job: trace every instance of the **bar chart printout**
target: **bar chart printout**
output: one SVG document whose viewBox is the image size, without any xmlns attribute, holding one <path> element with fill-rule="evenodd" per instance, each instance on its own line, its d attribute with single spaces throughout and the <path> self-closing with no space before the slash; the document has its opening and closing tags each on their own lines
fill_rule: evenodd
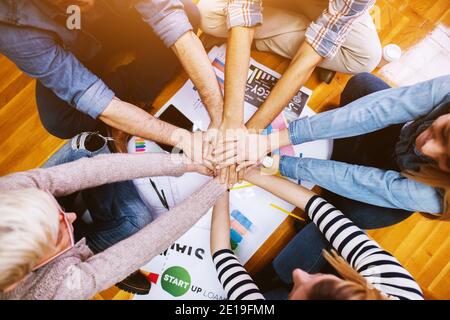
<svg viewBox="0 0 450 320">
<path fill-rule="evenodd" d="M 255 228 L 253 223 L 239 210 L 236 209 L 231 212 L 231 218 L 230 220 L 231 228 L 230 232 L 231 246 L 233 250 L 237 249 L 238 247 L 249 233 L 254 231 Z"/>
</svg>

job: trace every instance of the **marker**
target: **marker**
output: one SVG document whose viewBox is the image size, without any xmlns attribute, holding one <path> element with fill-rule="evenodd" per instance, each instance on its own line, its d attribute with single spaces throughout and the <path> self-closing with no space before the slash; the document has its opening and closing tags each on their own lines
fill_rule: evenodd
<svg viewBox="0 0 450 320">
<path fill-rule="evenodd" d="M 270 204 L 270 206 L 290 216 L 301 221 L 306 221 L 305 219 L 298 216 L 274 204 Z"/>
<path fill-rule="evenodd" d="M 245 185 L 239 186 L 229 189 L 232 190 L 237 190 L 247 188 L 255 186 L 252 184 L 247 184 Z"/>
</svg>

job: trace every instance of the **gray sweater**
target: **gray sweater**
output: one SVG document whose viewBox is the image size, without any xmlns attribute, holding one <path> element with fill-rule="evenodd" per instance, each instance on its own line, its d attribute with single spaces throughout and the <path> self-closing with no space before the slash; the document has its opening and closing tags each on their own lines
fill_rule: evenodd
<svg viewBox="0 0 450 320">
<path fill-rule="evenodd" d="M 225 191 L 226 187 L 215 180 L 212 180 L 186 200 L 129 238 L 96 255 L 88 248 L 84 240 L 78 242 L 74 248 L 51 263 L 34 272 L 13 291 L 6 293 L 0 293 L 0 299 L 89 299 L 97 293 L 110 287 L 123 279 L 166 249 L 187 231 L 209 210 Z M 14 174 L 0 178 L 0 192 L 13 189 L 36 188 L 47 190 L 57 197 L 71 194 L 77 191 L 110 183 L 144 177 L 174 175 L 181 175 L 190 170 L 188 166 L 177 161 L 177 156 L 162 154 L 147 154 L 141 155 L 123 154 L 100 155 L 94 158 L 81 160 L 46 169 L 39 169 Z"/>
</svg>

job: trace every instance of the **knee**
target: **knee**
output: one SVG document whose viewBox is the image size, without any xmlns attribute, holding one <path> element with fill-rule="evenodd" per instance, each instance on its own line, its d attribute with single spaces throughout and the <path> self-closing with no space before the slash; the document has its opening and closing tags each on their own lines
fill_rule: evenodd
<svg viewBox="0 0 450 320">
<path fill-rule="evenodd" d="M 90 229 L 88 233 L 82 235 L 87 239 L 87 243 L 90 249 L 96 254 L 103 251 L 112 246 L 124 240 L 137 233 L 141 228 L 136 227 L 133 223 L 125 219 L 121 221 L 117 224 L 113 226 L 108 226 L 104 229 L 96 227 Z"/>
<path fill-rule="evenodd" d="M 372 72 L 379 64 L 381 60 L 382 56 L 382 49 L 380 41 L 379 41 L 378 36 L 376 40 L 374 40 L 365 42 L 358 52 L 355 53 L 355 63 L 349 68 L 349 72 L 353 74 L 368 73 Z"/>
<path fill-rule="evenodd" d="M 363 96 L 364 96 L 367 88 L 371 88 L 374 81 L 379 79 L 376 76 L 368 72 L 363 72 L 355 75 L 348 81 L 341 95 L 340 102 L 341 106 L 347 105 L 353 101 L 358 99 Z"/>
<path fill-rule="evenodd" d="M 73 137 L 68 136 L 66 131 L 67 129 L 60 120 L 56 113 L 52 112 L 48 112 L 49 108 L 49 104 L 53 104 L 57 101 L 47 89 L 37 80 L 35 89 L 36 95 L 36 102 L 39 113 L 40 119 L 43 126 L 46 130 L 48 132 L 52 135 L 62 139 L 69 139 Z"/>
<path fill-rule="evenodd" d="M 78 132 L 73 131 L 66 127 L 56 121 L 47 121 L 41 120 L 44 128 L 45 128 L 48 133 L 58 138 L 66 140 L 72 138 L 78 134 Z"/>
<path fill-rule="evenodd" d="M 200 13 L 200 27 L 202 31 L 208 34 L 218 37 L 226 37 L 227 31 L 226 19 L 225 8 L 227 1 L 219 0 L 201 0 L 198 4 L 198 9 Z"/>
<path fill-rule="evenodd" d="M 182 0 L 182 2 L 184 6 L 186 14 L 195 32 L 200 28 L 200 23 L 201 19 L 200 12 L 196 4 L 191 1 L 193 0 Z"/>
<path fill-rule="evenodd" d="M 72 138 L 80 133 L 69 125 L 63 121 L 58 117 L 54 115 L 46 113 L 47 114 L 40 114 L 40 119 L 43 126 L 48 133 L 58 138 L 67 140 Z"/>
<path fill-rule="evenodd" d="M 274 270 L 277 275 L 282 281 L 283 282 L 287 284 L 291 284 L 292 282 L 292 275 L 293 269 L 290 268 L 290 264 L 286 263 L 284 254 L 282 253 L 276 257 L 272 263 L 272 266 Z"/>
<path fill-rule="evenodd" d="M 56 96 L 52 91 L 46 88 L 38 81 L 36 84 L 36 102 L 41 122 L 44 128 L 52 135 L 62 139 L 70 139 L 84 131 L 95 131 L 98 127 L 98 122 L 87 115 L 81 113 Z"/>
<path fill-rule="evenodd" d="M 133 225 L 136 231 L 136 232 L 142 229 L 148 225 L 153 221 L 152 215 L 149 212 L 148 214 L 144 214 L 136 215 L 132 217 L 129 218 L 129 222 Z M 149 211 L 142 211 L 146 213 Z"/>
<path fill-rule="evenodd" d="M 371 84 L 372 84 L 375 79 L 377 80 L 380 79 L 376 76 L 368 72 L 361 72 L 351 77 L 346 86 L 345 89 L 352 90 L 356 87 L 365 87 Z"/>
</svg>

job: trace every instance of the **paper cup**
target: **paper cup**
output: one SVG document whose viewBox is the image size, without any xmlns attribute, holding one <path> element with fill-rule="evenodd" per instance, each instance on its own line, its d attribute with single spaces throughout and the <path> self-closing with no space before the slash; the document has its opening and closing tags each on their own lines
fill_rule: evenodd
<svg viewBox="0 0 450 320">
<path fill-rule="evenodd" d="M 402 54 L 402 50 L 398 45 L 394 44 L 388 44 L 390 45 L 386 45 L 383 49 L 383 57 L 378 67 L 382 67 L 389 63 L 397 61 L 401 58 Z"/>
</svg>

